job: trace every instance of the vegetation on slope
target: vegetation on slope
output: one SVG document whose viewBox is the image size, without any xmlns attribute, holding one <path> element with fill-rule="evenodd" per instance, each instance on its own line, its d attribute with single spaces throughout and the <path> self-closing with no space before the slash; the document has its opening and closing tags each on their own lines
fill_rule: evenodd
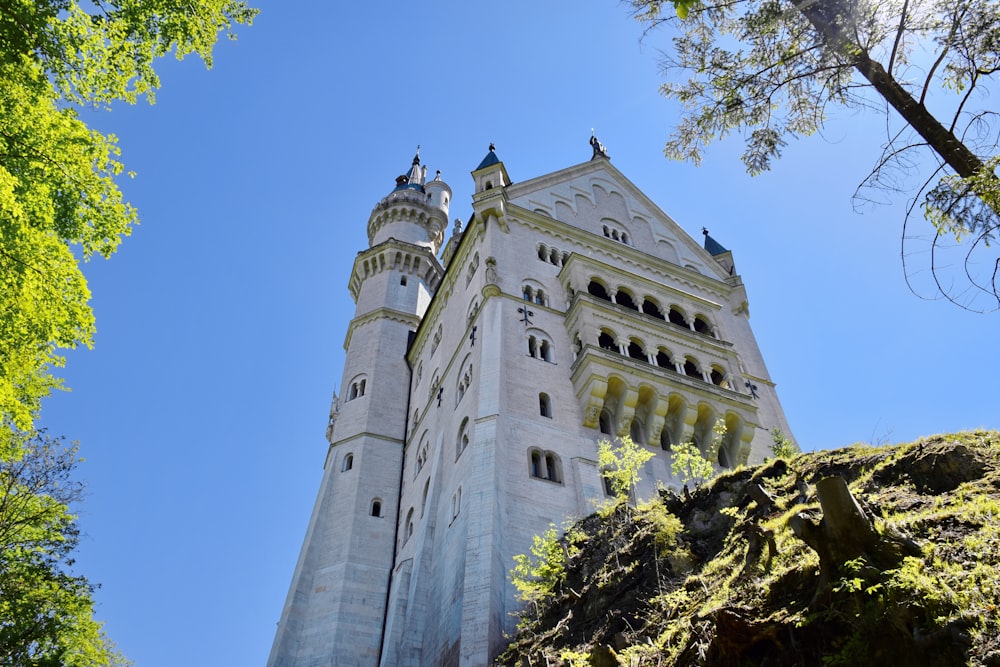
<svg viewBox="0 0 1000 667">
<path fill-rule="evenodd" d="M 890 659 L 895 664 L 1000 666 L 1000 598 L 996 574 L 1000 569 L 1000 432 L 976 431 L 926 438 L 910 444 L 876 448 L 863 446 L 805 454 L 727 473 L 682 498 L 670 493 L 637 508 L 621 502 L 612 511 L 588 517 L 571 528 L 561 542 L 541 540 L 533 563 L 536 589 L 524 611 L 519 632 L 495 664 L 515 666 L 770 665 L 866 665 Z M 843 479 L 860 512 L 857 536 L 828 537 L 837 513 L 829 489 Z M 560 566 L 538 569 L 555 552 Z M 857 551 L 843 549 L 857 541 Z"/>
</svg>

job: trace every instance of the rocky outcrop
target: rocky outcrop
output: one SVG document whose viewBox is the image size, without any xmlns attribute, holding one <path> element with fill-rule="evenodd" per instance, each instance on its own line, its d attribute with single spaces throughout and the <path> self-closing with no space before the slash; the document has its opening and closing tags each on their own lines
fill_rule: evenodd
<svg viewBox="0 0 1000 667">
<path fill-rule="evenodd" d="M 495 664 L 509 666 L 766 665 L 770 666 L 829 665 L 970 665 L 1000 666 L 1000 432 L 978 431 L 925 438 L 915 443 L 877 448 L 862 446 L 800 455 L 726 473 L 684 498 L 668 493 L 646 507 L 626 507 L 590 517 L 575 525 L 565 576 L 549 595 L 526 608 L 519 633 Z"/>
</svg>

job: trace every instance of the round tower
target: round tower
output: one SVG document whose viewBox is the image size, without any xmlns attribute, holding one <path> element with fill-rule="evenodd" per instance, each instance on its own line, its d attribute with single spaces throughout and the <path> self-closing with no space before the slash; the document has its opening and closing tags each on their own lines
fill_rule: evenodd
<svg viewBox="0 0 1000 667">
<path fill-rule="evenodd" d="M 421 168 L 419 149 L 407 173 L 397 177 L 395 188 L 374 207 L 368 222 L 368 234 L 370 246 L 375 246 L 392 238 L 402 241 L 431 248 L 435 256 L 440 249 L 448 222 L 449 206 L 451 195 L 451 188 L 441 180 L 439 171 L 433 181 L 426 183 L 426 167 Z"/>
<path fill-rule="evenodd" d="M 375 206 L 368 223 L 370 247 L 358 253 L 348 285 L 357 309 L 347 331 L 342 382 L 332 406 L 327 434 L 329 445 L 322 483 L 268 665 L 274 667 L 295 664 L 345 664 L 374 667 L 378 660 L 395 540 L 406 422 L 411 373 L 405 357 L 412 332 L 416 330 L 444 272 L 436 257 L 447 221 L 451 190 L 439 177 L 426 184 L 426 169 L 421 167 L 418 153 L 408 173 L 397 178 L 396 187 Z"/>
</svg>

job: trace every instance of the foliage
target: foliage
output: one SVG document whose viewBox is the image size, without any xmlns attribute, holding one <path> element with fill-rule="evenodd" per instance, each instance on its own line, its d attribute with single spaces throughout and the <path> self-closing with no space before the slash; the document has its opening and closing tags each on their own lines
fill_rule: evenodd
<svg viewBox="0 0 1000 667">
<path fill-rule="evenodd" d="M 211 66 L 211 53 L 220 31 L 230 33 L 235 24 L 249 24 L 257 12 L 239 0 L 192 0 L 182 3 L 135 0 L 37 0 L 0 0 L 0 593 L 0 663 L 7 665 L 110 665 L 123 663 L 93 618 L 92 585 L 70 572 L 70 554 L 77 544 L 77 527 L 68 505 L 79 498 L 80 486 L 71 480 L 76 451 L 31 430 L 43 398 L 62 383 L 51 371 L 65 362 L 59 350 L 91 345 L 94 329 L 89 290 L 78 263 L 97 254 L 108 258 L 137 221 L 137 212 L 125 201 L 117 180 L 124 173 L 115 137 L 90 130 L 77 114 L 80 106 L 107 108 L 115 101 L 133 103 L 143 95 L 151 102 L 159 84 L 152 61 L 173 51 L 178 58 L 194 53 Z"/>
<path fill-rule="evenodd" d="M 772 453 L 776 458 L 785 459 L 791 459 L 798 451 L 798 449 L 793 441 L 786 437 L 780 429 L 776 427 L 770 432 L 772 439 L 772 443 L 770 447 Z"/>
<path fill-rule="evenodd" d="M 648 523 L 653 532 L 655 544 L 661 552 L 675 547 L 678 536 L 683 529 L 683 525 L 678 517 L 669 511 L 658 498 L 642 504 L 637 508 L 639 519 Z"/>
<path fill-rule="evenodd" d="M 72 667 L 121 665 L 126 663 L 102 632 L 101 624 L 93 620 L 93 588 L 84 577 L 71 574 L 72 552 L 77 547 L 79 531 L 69 505 L 81 499 L 82 485 L 72 478 L 77 459 L 76 448 L 41 433 L 18 434 L 20 455 L 0 462 L 0 592 L 0 663 L 11 666 L 62 665 Z"/>
<path fill-rule="evenodd" d="M 1000 225 L 1000 181 L 996 176 L 998 145 L 997 115 L 988 99 L 1000 67 L 1000 8 L 994 0 L 750 0 L 665 3 L 661 0 L 630 0 L 635 15 L 651 28 L 669 26 L 673 47 L 665 56 L 663 93 L 684 105 L 682 115 L 664 150 L 669 157 L 700 162 L 708 144 L 738 131 L 746 144 L 742 159 L 749 173 L 758 174 L 768 169 L 790 139 L 810 135 L 824 128 L 830 105 L 886 112 L 892 107 L 881 155 L 858 189 L 857 201 L 882 200 L 884 193 L 914 188 L 935 231 L 931 236 L 911 233 L 904 222 L 904 264 L 915 242 L 931 243 L 932 290 L 971 309 L 1000 309 L 996 254 L 988 248 Z M 950 239 L 964 242 L 955 249 L 966 256 L 949 255 Z M 906 266 L 909 281 L 921 266 Z M 662 10 L 672 5 L 681 21 Z M 954 259 L 956 275 L 947 273 Z"/>
<path fill-rule="evenodd" d="M 704 456 L 699 448 L 691 440 L 679 444 L 672 449 L 672 456 L 671 471 L 672 475 L 680 480 L 684 486 L 692 482 L 696 487 L 711 478 L 715 474 L 715 469 L 711 461 Z"/>
<path fill-rule="evenodd" d="M 640 480 L 641 467 L 653 457 L 653 453 L 638 445 L 627 435 L 617 439 L 617 447 L 607 440 L 598 441 L 598 464 L 602 474 L 608 481 L 615 496 L 620 500 L 634 499 L 634 490 L 636 485 Z"/>
<path fill-rule="evenodd" d="M 576 594 L 543 601 L 535 622 L 525 623 L 497 664 L 514 667 L 541 655 L 557 655 L 570 664 L 681 665 L 710 664 L 766 664 L 781 667 L 827 664 L 875 664 L 889 654 L 900 664 L 940 665 L 993 664 L 1000 630 L 1000 589 L 995 574 L 1000 565 L 1000 431 L 975 431 L 924 438 L 907 446 L 861 447 L 803 454 L 725 473 L 686 500 L 667 494 L 662 499 L 663 513 L 679 520 L 674 546 L 665 554 L 655 547 L 648 513 L 656 508 L 620 506 L 612 520 L 591 517 L 580 524 L 591 538 L 580 555 L 567 564 L 565 579 Z M 891 563 L 868 554 L 847 562 L 823 591 L 817 589 L 818 556 L 788 526 L 790 518 L 803 514 L 816 516 L 822 511 L 812 487 L 816 480 L 833 475 L 844 477 L 853 495 L 871 511 L 878 534 L 908 536 L 920 549 Z M 761 504 L 751 501 L 751 485 L 763 487 L 774 502 Z M 633 516 L 634 521 L 619 521 L 621 515 Z"/>
<path fill-rule="evenodd" d="M 518 592 L 518 599 L 527 602 L 535 602 L 555 594 L 565 580 L 567 560 L 579 553 L 579 543 L 587 537 L 577 530 L 569 530 L 560 538 L 560 532 L 555 525 L 551 525 L 543 534 L 534 536 L 530 554 L 518 554 L 514 556 L 515 565 L 511 572 L 511 580 Z"/>
<path fill-rule="evenodd" d="M 96 254 L 108 257 L 137 221 L 136 211 L 126 203 L 116 180 L 123 172 L 115 137 L 91 130 L 81 121 L 74 105 L 108 106 L 117 99 L 132 103 L 144 94 L 150 101 L 159 83 L 152 65 L 155 59 L 173 51 L 179 58 L 194 52 L 210 66 L 212 49 L 220 29 L 229 32 L 236 23 L 249 23 L 257 11 L 236 0 L 194 0 L 181 4 L 123 0 L 97 0 L 84 6 L 77 0 L 49 0 L 36 2 L 0 1 L 0 429 L 8 434 L 0 439 L 7 448 L 14 443 L 12 429 L 29 430 L 43 398 L 61 383 L 50 370 L 64 363 L 57 350 L 91 344 L 94 327 L 87 286 L 78 263 Z"/>
</svg>

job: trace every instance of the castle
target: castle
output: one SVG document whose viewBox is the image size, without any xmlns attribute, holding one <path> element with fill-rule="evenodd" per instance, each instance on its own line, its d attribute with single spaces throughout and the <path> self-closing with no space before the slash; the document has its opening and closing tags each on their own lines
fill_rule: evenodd
<svg viewBox="0 0 1000 667">
<path fill-rule="evenodd" d="M 473 215 L 466 225 L 457 220 L 446 240 L 452 191 L 439 174 L 430 180 L 418 156 L 388 195 L 376 204 L 368 220 L 369 247 L 358 253 L 348 283 L 357 308 L 346 335 L 343 380 L 331 410 L 324 475 L 268 663 L 269 667 L 488 665 L 514 627 L 517 604 L 509 575 L 515 554 L 528 552 L 533 536 L 569 518 L 586 516 L 608 493 L 596 461 L 598 440 L 627 435 L 656 454 L 644 467 L 637 495 L 649 498 L 659 484 L 678 487 L 670 469 L 672 446 L 692 440 L 720 469 L 764 459 L 773 427 L 790 432 L 750 326 L 746 291 L 730 253 L 704 231 L 703 248 L 613 166 L 603 145 L 593 137 L 590 161 L 514 184 L 493 146 L 474 172 Z"/>
</svg>

